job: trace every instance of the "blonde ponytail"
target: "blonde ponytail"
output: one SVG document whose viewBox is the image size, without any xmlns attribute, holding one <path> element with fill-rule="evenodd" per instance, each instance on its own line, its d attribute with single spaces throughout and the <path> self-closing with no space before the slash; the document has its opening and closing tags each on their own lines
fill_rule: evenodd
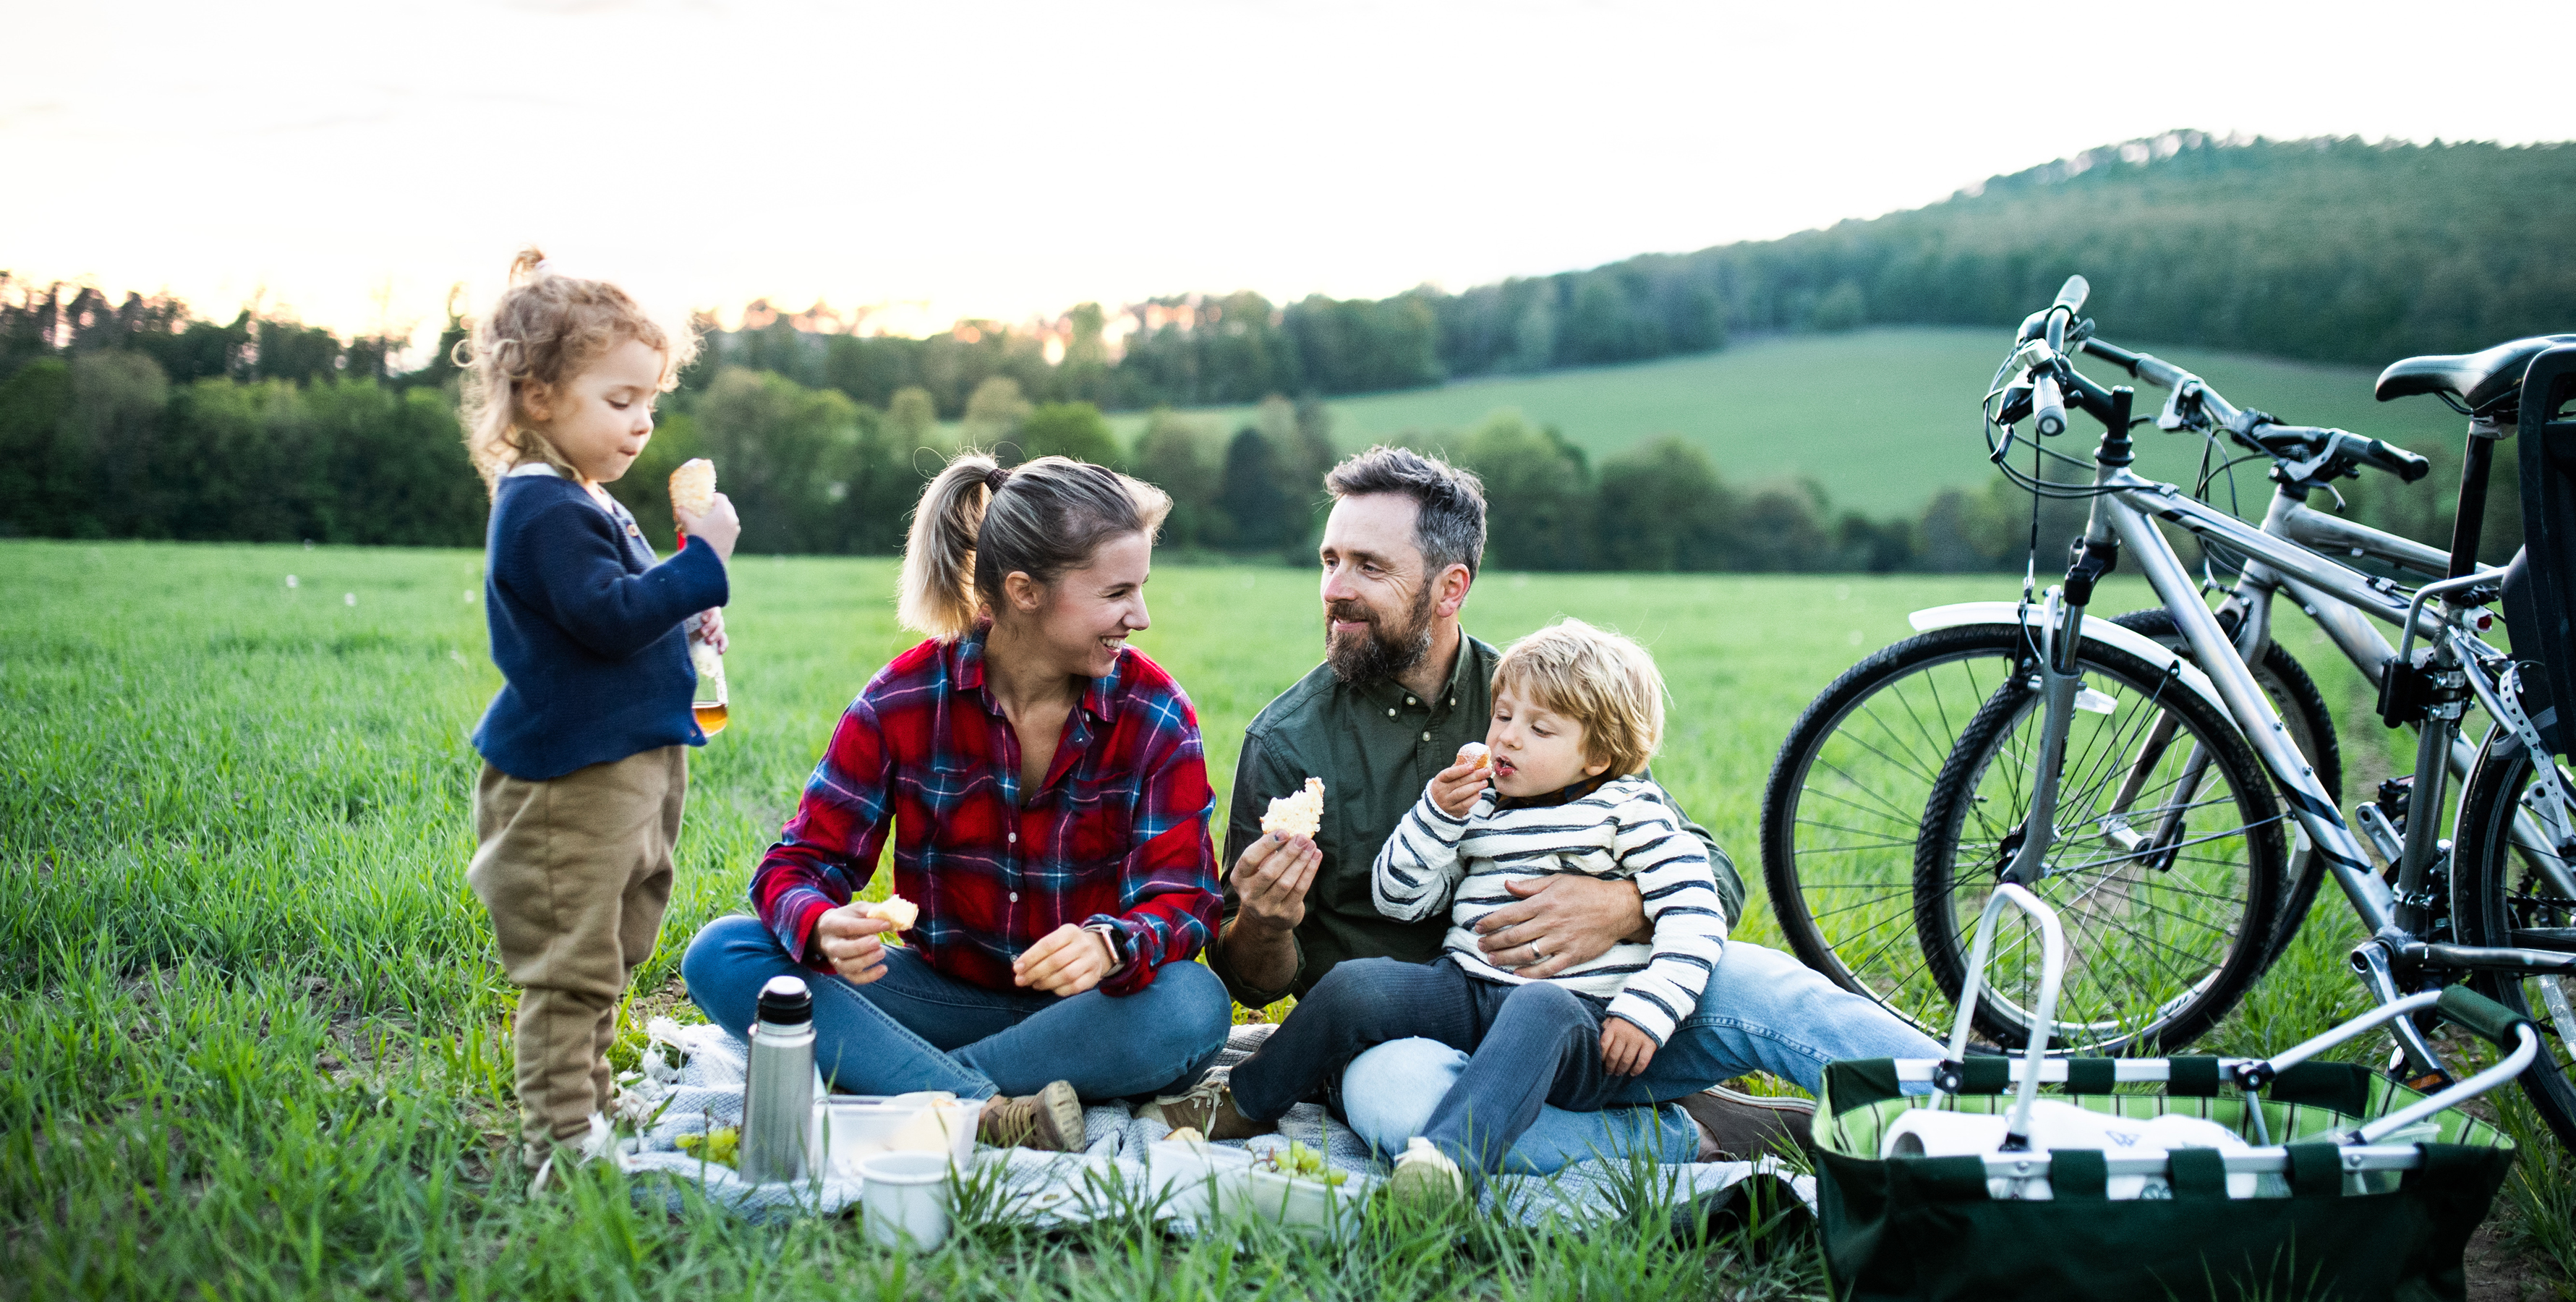
<svg viewBox="0 0 2576 1302">
<path fill-rule="evenodd" d="M 898 620 L 902 626 L 939 639 L 952 639 L 973 629 L 980 605 L 974 579 L 976 542 L 993 493 L 986 483 L 999 464 L 989 455 L 968 451 L 952 460 L 925 488 L 910 526 L 898 588 Z"/>
<path fill-rule="evenodd" d="M 1085 566 L 1101 543 L 1113 537 L 1142 532 L 1150 539 L 1169 512 L 1172 500 L 1160 489 L 1106 468 L 1060 456 L 1042 457 L 1005 471 L 989 454 L 970 450 L 953 459 L 925 488 L 911 524 L 898 591 L 898 615 L 901 625 L 945 641 L 973 631 L 987 607 L 1000 608 L 1003 580 L 1013 573 L 1025 573 L 1041 585 L 1051 584 L 1065 571 Z"/>
</svg>

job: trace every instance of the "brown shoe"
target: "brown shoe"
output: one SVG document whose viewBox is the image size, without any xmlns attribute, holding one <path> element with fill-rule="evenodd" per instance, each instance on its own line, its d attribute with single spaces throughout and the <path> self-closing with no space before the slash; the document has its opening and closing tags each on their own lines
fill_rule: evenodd
<svg viewBox="0 0 2576 1302">
<path fill-rule="evenodd" d="M 1139 1111 L 1139 1117 L 1161 1120 L 1175 1132 L 1194 1129 L 1210 1141 L 1236 1140 L 1277 1132 L 1276 1122 L 1253 1121 L 1240 1114 L 1222 1078 L 1210 1078 L 1181 1095 L 1158 1098 Z"/>
<path fill-rule="evenodd" d="M 1024 1147 L 1041 1151 L 1078 1152 L 1086 1146 L 1082 1104 L 1069 1082 L 1058 1079 L 1036 1094 L 1007 1099 L 988 1100 L 978 1120 L 978 1140 L 997 1147 Z"/>
<path fill-rule="evenodd" d="M 1813 1149 L 1812 1127 L 1817 1105 L 1806 1099 L 1752 1096 L 1720 1085 L 1678 1101 L 1702 1133 L 1700 1160 L 1752 1161 L 1767 1154 L 1783 1154 Z"/>
</svg>

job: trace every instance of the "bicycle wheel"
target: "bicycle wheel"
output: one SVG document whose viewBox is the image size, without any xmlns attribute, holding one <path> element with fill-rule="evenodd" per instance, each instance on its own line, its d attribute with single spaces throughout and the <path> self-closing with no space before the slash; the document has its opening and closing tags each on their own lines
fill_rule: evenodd
<svg viewBox="0 0 2576 1302">
<path fill-rule="evenodd" d="M 2576 951 L 2576 900 L 2551 882 L 2543 861 L 2552 857 L 2547 847 L 2518 843 L 2513 834 L 2514 814 L 2539 795 L 2529 790 L 2534 772 L 2529 753 L 2511 733 L 2492 732 L 2469 776 L 2462 798 L 2452 879 L 2452 920 L 2462 942 L 2471 946 L 2507 946 L 2563 952 Z M 2576 1036 L 2576 978 L 2481 972 L 2472 975 L 2473 988 L 2533 1020 L 2541 1030 L 2542 1057 L 2520 1077 L 2527 1096 L 2562 1144 L 2576 1150 Z"/>
<path fill-rule="evenodd" d="M 2248 667 L 2282 719 L 2287 734 L 2311 765 L 2331 804 L 2340 810 L 2343 790 L 2339 743 L 2330 712 L 2309 673 L 2279 642 L 2270 642 L 2261 661 Z M 2292 822 L 2288 884 L 2264 969 L 2284 952 L 2307 917 L 2323 877 L 2323 860 L 2313 853 L 2313 845 L 2302 829 Z M 2160 606 L 2119 615 L 2112 621 L 2177 651 L 2187 659 L 2194 658 L 2171 612 Z M 2236 623 L 2222 616 L 2222 626 L 2232 634 Z"/>
<path fill-rule="evenodd" d="M 1971 719 L 2017 671 L 2028 637 L 2014 625 L 1978 625 L 1932 630 L 1885 647 L 1843 673 L 1805 709 L 1785 739 L 1767 781 L 1762 810 L 1760 848 L 1771 905 L 1791 949 L 1808 967 L 1938 1037 L 1948 1035 L 1951 1001 L 1933 980 L 1914 937 L 1913 864 L 1925 806 L 1944 763 Z"/>
<path fill-rule="evenodd" d="M 2080 1053 L 2182 1046 L 2216 1022 L 2255 980 L 2268 956 L 2286 876 L 2286 832 L 2269 778 L 2228 717 L 2163 670 L 2117 648 L 2088 643 L 2078 661 L 2083 680 L 2058 779 L 2053 840 L 2034 892 L 2056 909 L 2066 937 L 2066 967 L 2049 1041 Z M 2014 856 L 2030 801 L 2041 719 L 2035 673 L 1991 697 L 1965 731 L 1927 802 L 1915 866 L 1916 929 L 1932 978 L 1955 1001 L 1966 970 L 1967 941 L 1993 887 Z M 2039 930 L 2017 921 L 2001 925 L 1974 1021 L 1981 1032 L 2007 1047 L 2029 1042 L 2040 975 Z"/>
</svg>

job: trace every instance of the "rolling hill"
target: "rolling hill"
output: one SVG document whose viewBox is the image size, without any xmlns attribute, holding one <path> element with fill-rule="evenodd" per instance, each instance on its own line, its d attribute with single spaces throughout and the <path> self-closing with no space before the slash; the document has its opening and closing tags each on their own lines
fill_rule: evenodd
<svg viewBox="0 0 2576 1302">
<path fill-rule="evenodd" d="M 1879 515 L 1911 515 L 1943 487 L 1980 486 L 1992 475 L 1979 439 L 1976 405 L 2009 338 L 2006 331 L 1946 327 L 1879 327 L 1838 334 L 1785 335 L 1742 342 L 1721 353 L 1454 383 L 1439 387 L 1330 400 L 1335 442 L 1348 450 L 1404 435 L 1437 437 L 1466 430 L 1496 409 L 1516 408 L 1536 423 L 1554 425 L 1596 462 L 1647 437 L 1676 433 L 1702 447 L 1735 483 L 1811 478 L 1836 506 Z M 2369 396 L 2374 369 L 2287 361 L 2199 348 L 2141 346 L 2193 369 L 2232 399 L 2301 423 L 2332 425 L 2411 443 L 2457 441 L 2461 419 L 2428 398 L 2381 405 Z M 2190 475 L 2200 456 L 2199 441 L 2149 437 L 2142 442 L 2141 472 L 2171 478 Z M 1253 408 L 1236 406 L 1191 411 L 1228 433 L 1252 419 Z M 1147 418 L 1130 413 L 1111 418 L 1122 437 L 1132 440 Z M 2113 287 L 2101 287 L 2095 304 L 2106 314 L 2116 309 Z M 2152 411 L 2161 391 L 2141 393 L 2141 407 Z M 2119 373 L 2098 365 L 2088 370 L 2107 383 Z M 2128 343 L 2108 322 L 2104 335 Z"/>
</svg>

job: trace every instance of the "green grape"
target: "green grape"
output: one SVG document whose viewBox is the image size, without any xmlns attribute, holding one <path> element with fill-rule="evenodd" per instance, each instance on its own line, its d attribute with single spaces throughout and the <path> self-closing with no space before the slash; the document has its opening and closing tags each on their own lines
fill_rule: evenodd
<svg viewBox="0 0 2576 1302">
<path fill-rule="evenodd" d="M 740 1132 L 738 1127 L 722 1127 L 703 1135 L 697 1134 L 683 1134 L 676 1142 L 682 1152 L 706 1161 L 730 1167 L 737 1166 Z"/>
<path fill-rule="evenodd" d="M 1277 1172 L 1294 1178 L 1318 1181 L 1336 1188 L 1345 1181 L 1347 1173 L 1329 1166 L 1323 1152 L 1293 1140 L 1285 1150 L 1273 1149 L 1262 1159 L 1262 1163 Z"/>
</svg>

